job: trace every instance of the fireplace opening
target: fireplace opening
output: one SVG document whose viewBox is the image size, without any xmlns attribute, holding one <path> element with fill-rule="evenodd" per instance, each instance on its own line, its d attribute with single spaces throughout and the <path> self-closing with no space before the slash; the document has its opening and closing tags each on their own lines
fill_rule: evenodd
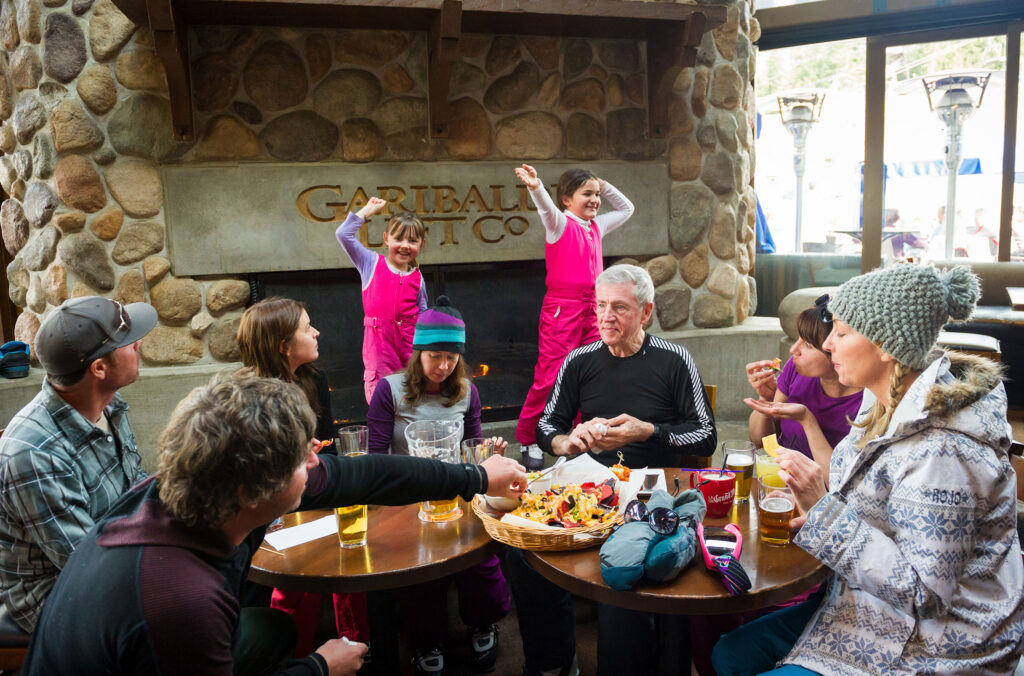
<svg viewBox="0 0 1024 676">
<path fill-rule="evenodd" d="M 543 260 L 422 266 L 430 305 L 440 294 L 447 294 L 463 316 L 467 327 L 466 367 L 480 394 L 483 422 L 511 420 L 516 418 L 532 381 L 538 351 L 537 332 L 539 314 L 544 292 L 545 265 Z M 252 276 L 255 300 L 271 296 L 284 296 L 306 303 L 312 324 L 320 331 L 318 366 L 326 371 L 331 387 L 332 412 L 338 425 L 361 423 L 366 419 L 367 406 L 364 395 L 362 353 L 363 315 L 359 275 L 354 269 L 264 273 Z"/>
</svg>

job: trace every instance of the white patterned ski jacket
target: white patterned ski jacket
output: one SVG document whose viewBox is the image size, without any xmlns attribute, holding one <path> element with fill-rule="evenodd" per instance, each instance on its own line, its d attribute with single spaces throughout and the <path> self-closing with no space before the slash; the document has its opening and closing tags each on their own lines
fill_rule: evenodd
<svg viewBox="0 0 1024 676">
<path fill-rule="evenodd" d="M 825 599 L 784 661 L 824 674 L 1011 674 L 1020 658 L 1024 628 L 1024 564 L 1016 529 L 1016 479 L 1008 459 L 1011 430 L 1006 418 L 1007 402 L 998 367 L 984 359 L 952 353 L 937 358 L 914 382 L 895 411 L 886 433 L 858 452 L 856 444 L 864 432 L 856 427 L 834 450 L 830 468 L 830 492 L 813 507 L 794 542 L 834 570 Z M 869 411 L 876 398 L 865 389 L 860 418 Z"/>
</svg>

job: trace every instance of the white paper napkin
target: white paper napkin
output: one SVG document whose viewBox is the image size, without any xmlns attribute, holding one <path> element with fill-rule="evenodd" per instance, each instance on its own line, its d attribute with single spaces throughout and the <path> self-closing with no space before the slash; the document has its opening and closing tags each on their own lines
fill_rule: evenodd
<svg viewBox="0 0 1024 676">
<path fill-rule="evenodd" d="M 283 529 L 265 535 L 265 542 L 278 550 L 282 550 L 333 534 L 337 535 L 337 518 L 332 514 L 314 521 Z"/>
</svg>

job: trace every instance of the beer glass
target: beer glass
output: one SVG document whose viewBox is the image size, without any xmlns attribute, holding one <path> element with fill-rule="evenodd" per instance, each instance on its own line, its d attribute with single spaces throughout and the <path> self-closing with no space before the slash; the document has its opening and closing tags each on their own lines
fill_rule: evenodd
<svg viewBox="0 0 1024 676">
<path fill-rule="evenodd" d="M 459 462 L 460 458 L 459 446 L 463 431 L 463 424 L 461 420 L 431 420 L 412 422 L 405 431 L 410 456 L 429 458 L 451 463 Z M 427 522 L 445 522 L 461 518 L 462 512 L 456 496 L 450 499 L 425 501 L 420 503 L 419 518 Z"/>
<path fill-rule="evenodd" d="M 758 449 L 756 453 L 756 465 L 757 477 L 766 479 L 766 483 L 775 486 L 785 486 L 784 482 L 778 478 L 778 472 L 780 468 L 777 458 L 770 455 L 763 449 Z"/>
<path fill-rule="evenodd" d="M 367 505 L 363 504 L 335 508 L 335 512 L 338 526 L 338 533 L 339 543 L 342 548 L 357 548 L 365 545 L 367 541 Z"/>
<path fill-rule="evenodd" d="M 735 502 L 746 502 L 750 496 L 752 479 L 754 471 L 754 446 L 750 441 L 742 440 L 730 440 L 723 442 L 723 452 L 726 461 L 725 468 L 734 472 L 736 488 L 735 497 Z"/>
<path fill-rule="evenodd" d="M 339 456 L 346 455 L 362 455 L 368 453 L 368 430 L 367 426 L 361 425 L 353 425 L 340 428 L 338 431 L 338 445 L 337 452 Z"/>
<path fill-rule="evenodd" d="M 757 503 L 758 511 L 759 533 L 762 542 L 774 545 L 784 545 L 790 542 L 790 521 L 794 516 L 796 504 L 790 488 L 784 485 L 780 486 L 773 485 L 772 481 L 766 483 L 765 478 L 759 477 L 757 481 L 758 488 Z M 777 475 L 769 475 L 768 479 L 778 479 Z"/>
</svg>

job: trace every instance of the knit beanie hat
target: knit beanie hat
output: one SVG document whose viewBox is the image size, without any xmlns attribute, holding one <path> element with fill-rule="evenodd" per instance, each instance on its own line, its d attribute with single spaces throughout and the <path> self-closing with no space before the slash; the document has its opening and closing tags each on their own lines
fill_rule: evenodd
<svg viewBox="0 0 1024 676">
<path fill-rule="evenodd" d="M 452 306 L 448 296 L 443 295 L 438 297 L 435 306 L 425 311 L 419 315 L 415 328 L 413 343 L 413 348 L 417 350 L 440 350 L 465 354 L 465 324 L 459 311 Z"/>
<path fill-rule="evenodd" d="M 916 370 L 923 370 L 929 362 L 927 356 L 934 347 L 939 332 L 950 319 L 965 320 L 970 316 L 980 295 L 978 278 L 966 266 L 957 266 L 942 272 L 931 266 L 901 263 L 853 278 L 842 285 L 827 306 L 833 315 L 873 342 L 904 365 Z"/>
</svg>

